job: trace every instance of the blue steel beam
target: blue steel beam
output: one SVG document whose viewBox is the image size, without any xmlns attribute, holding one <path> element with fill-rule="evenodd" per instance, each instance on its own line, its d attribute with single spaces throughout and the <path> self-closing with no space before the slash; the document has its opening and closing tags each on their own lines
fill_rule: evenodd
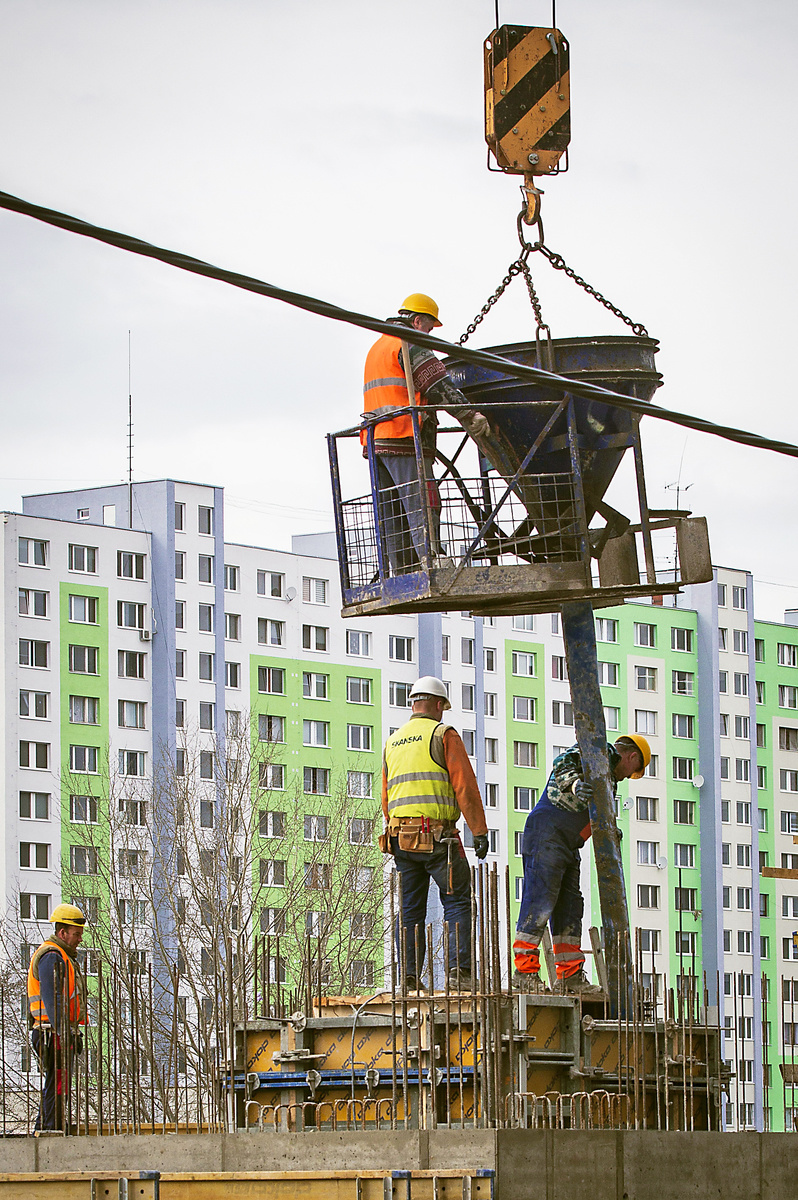
<svg viewBox="0 0 798 1200">
<path fill-rule="evenodd" d="M 624 1016 L 627 1010 L 630 988 L 630 943 L 629 918 L 619 840 L 614 809 L 602 698 L 598 680 L 598 667 L 593 609 L 589 601 L 574 601 L 562 605 L 562 623 L 576 734 L 581 756 L 585 780 L 594 786 L 589 809 L 610 988 L 609 1004 L 612 1016 Z"/>
</svg>

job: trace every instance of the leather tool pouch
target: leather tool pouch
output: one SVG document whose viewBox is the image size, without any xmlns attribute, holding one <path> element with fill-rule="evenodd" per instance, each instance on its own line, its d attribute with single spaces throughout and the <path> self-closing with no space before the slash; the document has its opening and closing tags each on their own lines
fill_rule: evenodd
<svg viewBox="0 0 798 1200">
<path fill-rule="evenodd" d="M 424 853 L 432 853 L 434 849 L 434 840 L 431 830 L 424 830 L 420 827 L 401 826 L 398 835 L 398 845 L 400 849 L 407 852 Z"/>
<path fill-rule="evenodd" d="M 378 848 L 383 855 L 391 854 L 391 850 L 389 834 L 386 828 L 378 837 Z"/>
</svg>

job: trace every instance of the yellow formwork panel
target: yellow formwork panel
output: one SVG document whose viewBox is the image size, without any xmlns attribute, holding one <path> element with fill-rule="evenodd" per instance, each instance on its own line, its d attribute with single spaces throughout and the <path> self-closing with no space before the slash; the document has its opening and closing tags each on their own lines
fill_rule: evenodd
<svg viewBox="0 0 798 1200">
<path fill-rule="evenodd" d="M 281 1034 L 279 1030 L 247 1030 L 246 1046 L 247 1052 L 247 1061 L 246 1070 L 250 1072 L 255 1071 L 263 1072 L 275 1070 L 276 1066 L 273 1062 L 273 1053 L 279 1053 L 281 1046 Z"/>
<path fill-rule="evenodd" d="M 565 1043 L 563 1022 L 573 1014 L 570 1009 L 551 1006 L 536 1006 L 528 1004 L 526 1032 L 536 1039 L 528 1044 L 531 1050 L 562 1050 Z"/>
</svg>

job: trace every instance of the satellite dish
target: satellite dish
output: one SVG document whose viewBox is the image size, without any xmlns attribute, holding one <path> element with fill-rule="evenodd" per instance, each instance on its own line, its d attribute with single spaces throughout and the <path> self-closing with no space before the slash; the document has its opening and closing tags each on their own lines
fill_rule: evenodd
<svg viewBox="0 0 798 1200">
<path fill-rule="evenodd" d="M 288 587 L 286 590 L 285 597 L 287 602 L 291 602 L 296 597 L 297 593 L 295 587 Z"/>
<path fill-rule="evenodd" d="M 623 807 L 624 811 L 627 811 L 633 807 L 634 802 L 632 798 L 628 798 L 623 802 Z"/>
<path fill-rule="evenodd" d="M 661 856 L 657 861 L 656 865 L 657 869 L 661 870 L 666 868 L 668 864 L 668 860 L 666 856 Z"/>
<path fill-rule="evenodd" d="M 692 782 L 694 787 L 699 788 L 703 787 L 705 780 L 701 774 L 696 774 L 693 778 Z"/>
</svg>

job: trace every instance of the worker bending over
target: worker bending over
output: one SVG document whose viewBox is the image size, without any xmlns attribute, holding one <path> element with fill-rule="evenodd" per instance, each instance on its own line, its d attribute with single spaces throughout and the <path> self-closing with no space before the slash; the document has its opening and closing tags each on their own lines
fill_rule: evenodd
<svg viewBox="0 0 798 1200">
<path fill-rule="evenodd" d="M 32 1048 L 39 1062 L 42 1075 L 42 1099 L 34 1131 L 63 1130 L 65 1117 L 64 1102 L 70 1088 L 74 1054 L 82 1052 L 82 1035 L 76 1027 L 87 1023 L 85 985 L 77 958 L 77 950 L 83 938 L 86 917 L 78 907 L 68 904 L 59 904 L 50 917 L 55 932 L 36 949 L 29 966 L 27 986 Z"/>
<path fill-rule="evenodd" d="M 397 954 L 406 990 L 420 990 L 426 943 L 425 923 L 430 878 L 437 884 L 449 930 L 447 976 L 450 989 L 471 990 L 471 874 L 456 826 L 461 812 L 474 836 L 475 855 L 482 860 L 488 852 L 487 826 L 478 784 L 459 733 L 441 722 L 442 713 L 451 707 L 442 680 L 425 675 L 411 688 L 412 717 L 386 741 L 383 760 L 382 805 L 387 828 L 380 846 L 393 855 L 402 883 L 401 926 L 404 930 L 406 945 L 403 964 L 399 921 L 397 925 Z"/>
<path fill-rule="evenodd" d="M 546 926 L 550 922 L 557 978 L 565 992 L 584 994 L 599 994 L 602 989 L 591 984 L 584 971 L 585 956 L 580 949 L 584 903 L 579 884 L 580 849 L 592 833 L 588 811 L 593 788 L 584 779 L 579 746 L 573 746 L 555 759 L 547 784 L 537 804 L 527 818 L 523 835 L 522 852 L 524 870 L 522 895 L 514 945 L 515 974 L 512 981 L 520 991 L 533 993 L 541 990 L 539 948 Z M 639 735 L 628 735 L 607 746 L 613 795 L 617 795 L 617 783 L 627 778 L 640 779 L 652 758 L 647 740 Z"/>
<path fill-rule="evenodd" d="M 425 553 L 426 508 L 419 485 L 412 421 L 408 412 L 378 422 L 374 432 L 379 492 L 380 521 L 390 570 L 395 575 L 417 570 Z M 428 296 L 417 292 L 405 298 L 397 316 L 388 320 L 397 326 L 397 336 L 382 335 L 368 352 L 364 374 L 364 416 L 375 416 L 411 405 L 401 340 L 403 327 L 426 333 L 440 326 L 438 305 Z M 409 348 L 415 405 L 446 404 L 471 436 L 482 437 L 490 431 L 487 419 L 470 406 L 462 392 L 454 386 L 444 366 L 430 350 L 410 344 Z M 432 471 L 436 448 L 437 417 L 433 408 L 420 414 L 420 439 L 428 477 L 429 505 L 433 527 L 429 532 L 433 556 L 439 554 L 440 500 Z M 366 429 L 361 430 L 361 443 L 366 457 Z"/>
</svg>

